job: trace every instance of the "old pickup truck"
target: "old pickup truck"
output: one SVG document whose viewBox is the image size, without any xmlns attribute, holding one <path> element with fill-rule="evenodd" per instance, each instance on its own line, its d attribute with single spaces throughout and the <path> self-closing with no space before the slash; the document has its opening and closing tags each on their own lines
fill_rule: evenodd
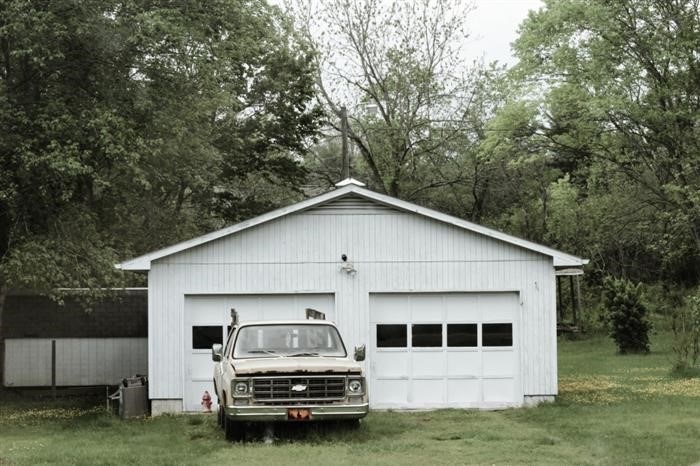
<svg viewBox="0 0 700 466">
<path fill-rule="evenodd" d="M 365 359 L 365 346 L 355 348 L 354 358 L 350 358 L 337 328 L 332 322 L 325 320 L 325 315 L 313 309 L 307 309 L 307 320 L 265 321 L 240 323 L 236 312 L 232 310 L 232 324 L 226 345 L 215 344 L 212 348 L 215 390 L 218 401 L 218 421 L 229 441 L 239 441 L 245 438 L 246 424 L 254 422 L 293 422 L 339 420 L 355 427 L 368 412 L 368 398 L 364 373 L 358 362 Z"/>
</svg>

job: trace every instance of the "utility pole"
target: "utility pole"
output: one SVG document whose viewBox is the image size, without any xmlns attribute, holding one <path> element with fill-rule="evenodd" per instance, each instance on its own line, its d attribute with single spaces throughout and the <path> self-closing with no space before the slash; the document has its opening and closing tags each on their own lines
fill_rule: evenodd
<svg viewBox="0 0 700 466">
<path fill-rule="evenodd" d="M 340 110 L 341 112 L 341 128 L 342 150 L 342 178 L 346 179 L 350 178 L 350 165 L 347 134 L 348 132 L 347 111 L 345 106 L 342 106 Z"/>
</svg>

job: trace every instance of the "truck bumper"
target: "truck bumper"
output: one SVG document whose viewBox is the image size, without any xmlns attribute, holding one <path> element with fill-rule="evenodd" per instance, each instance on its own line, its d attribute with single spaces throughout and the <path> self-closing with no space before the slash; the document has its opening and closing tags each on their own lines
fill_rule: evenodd
<svg viewBox="0 0 700 466">
<path fill-rule="evenodd" d="M 234 421 L 250 422 L 263 421 L 282 421 L 299 422 L 290 420 L 288 414 L 290 409 L 294 410 L 307 409 L 310 411 L 310 421 L 314 421 L 352 419 L 357 419 L 365 417 L 369 410 L 369 406 L 367 402 L 362 404 L 340 405 L 300 405 L 278 406 L 253 405 L 251 406 L 226 406 L 225 411 L 227 417 Z"/>
</svg>

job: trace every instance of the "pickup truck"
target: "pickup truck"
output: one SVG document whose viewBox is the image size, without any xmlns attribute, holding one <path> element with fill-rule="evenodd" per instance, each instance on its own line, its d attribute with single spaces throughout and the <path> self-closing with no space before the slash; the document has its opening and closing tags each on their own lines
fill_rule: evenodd
<svg viewBox="0 0 700 466">
<path fill-rule="evenodd" d="M 237 313 L 232 309 L 232 323 L 226 345 L 216 344 L 212 346 L 212 358 L 214 362 L 214 383 L 218 404 L 218 421 L 229 441 L 243 441 L 247 423 L 264 422 L 298 422 L 339 420 L 353 427 L 359 425 L 359 420 L 367 415 L 369 406 L 365 377 L 359 362 L 365 359 L 365 345 L 355 348 L 354 359 L 349 356 L 336 325 L 325 319 L 325 315 L 313 309 L 307 309 L 307 320 L 267 321 L 239 323 Z"/>
</svg>

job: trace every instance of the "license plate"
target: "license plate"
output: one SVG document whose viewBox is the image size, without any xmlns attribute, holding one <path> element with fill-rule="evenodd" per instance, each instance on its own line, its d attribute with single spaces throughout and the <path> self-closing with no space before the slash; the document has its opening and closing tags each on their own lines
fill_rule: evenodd
<svg viewBox="0 0 700 466">
<path fill-rule="evenodd" d="M 305 421 L 311 420 L 311 413 L 310 409 L 304 409 L 288 408 L 288 420 Z"/>
</svg>

